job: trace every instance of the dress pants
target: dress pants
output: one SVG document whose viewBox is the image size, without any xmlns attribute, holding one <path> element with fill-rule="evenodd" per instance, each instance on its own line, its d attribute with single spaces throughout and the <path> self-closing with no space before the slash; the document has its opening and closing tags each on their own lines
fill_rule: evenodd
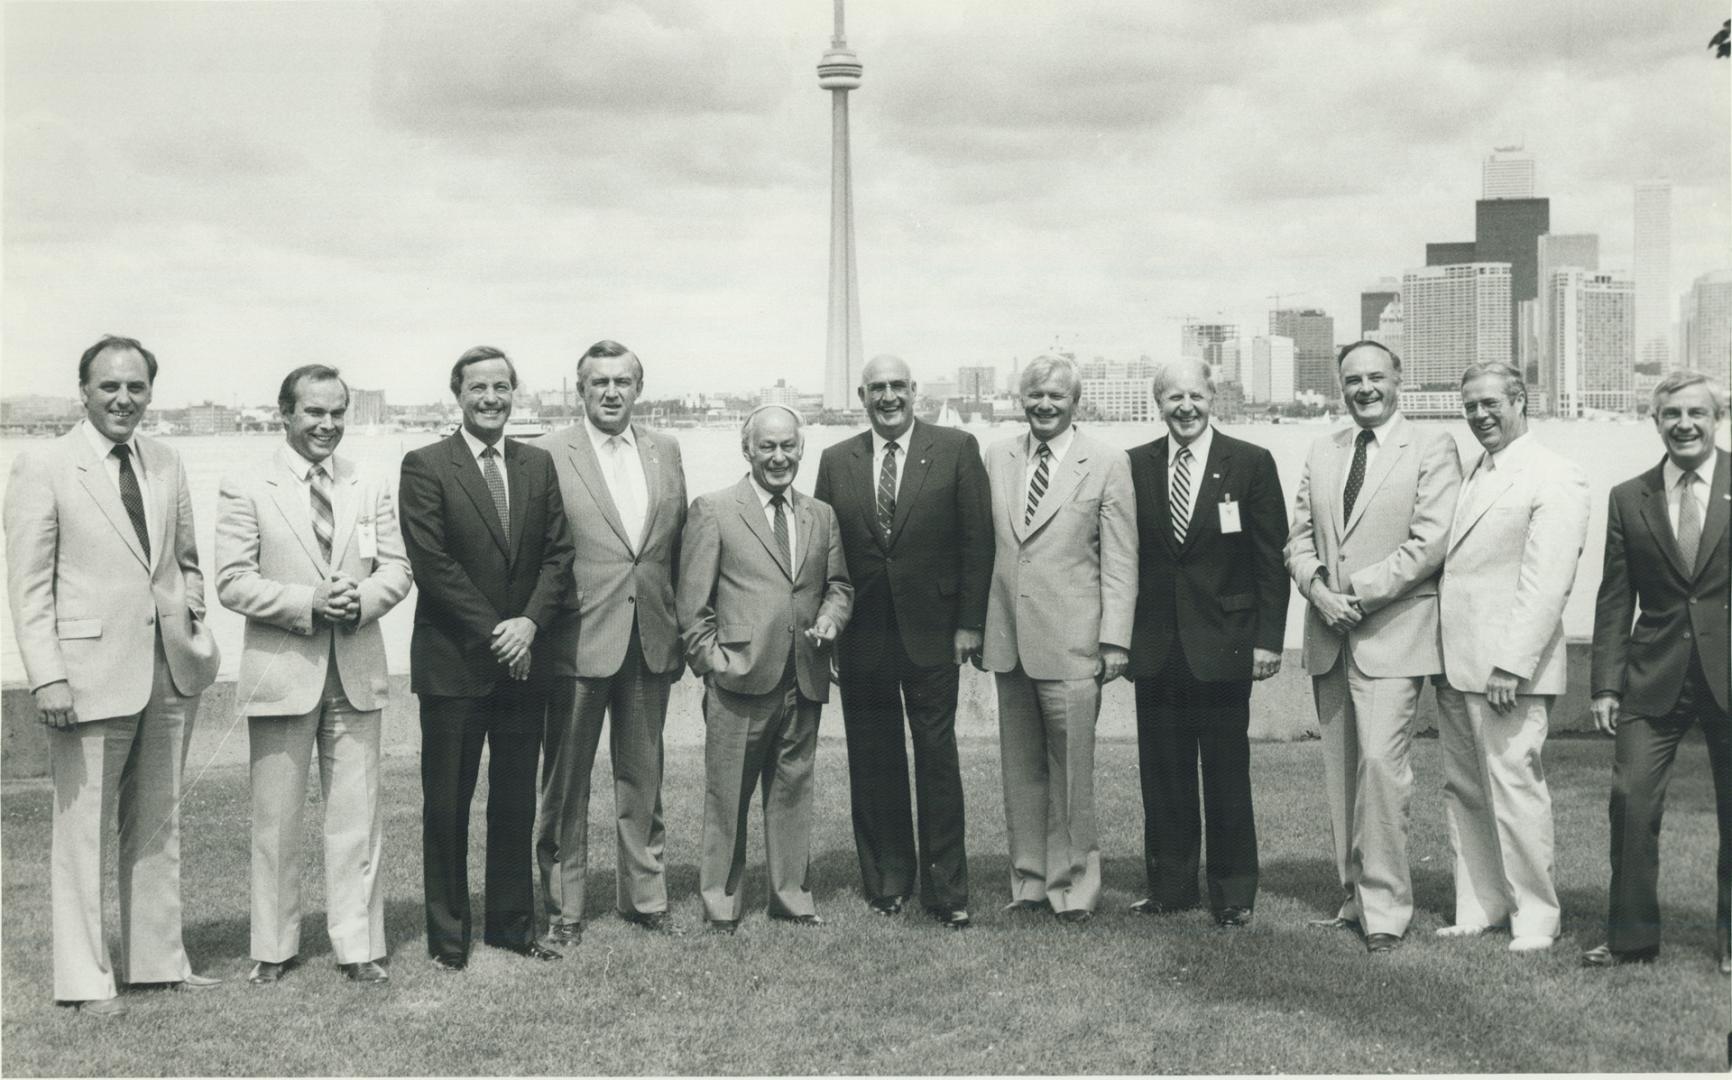
<svg viewBox="0 0 1732 1080">
<path fill-rule="evenodd" d="M 318 748 L 322 800 L 328 933 L 337 964 L 359 963 L 382 959 L 387 953 L 379 869 L 382 857 L 382 821 L 379 813 L 381 710 L 356 711 L 347 700 L 333 655 L 319 705 L 300 716 L 257 716 L 248 718 L 252 807 L 251 914 L 251 956 L 254 961 L 283 962 L 299 954 L 302 918 L 303 829 L 307 773 L 314 745 Z"/>
<path fill-rule="evenodd" d="M 966 910 L 968 893 L 963 791 L 954 729 L 960 672 L 947 655 L 937 667 L 916 666 L 897 635 L 876 671 L 848 673 L 839 684 L 849 765 L 852 820 L 864 891 L 869 899 L 912 896 L 918 883 L 921 905 L 932 910 Z M 919 815 L 918 848 L 911 809 L 903 725 L 904 703 L 914 749 L 915 790 Z"/>
<path fill-rule="evenodd" d="M 1144 852 L 1150 897 L 1164 908 L 1185 909 L 1198 904 L 1198 872 L 1206 822 L 1207 878 L 1210 909 L 1253 908 L 1258 884 L 1258 855 L 1250 776 L 1248 733 L 1251 680 L 1206 683 L 1195 678 L 1181 650 L 1175 645 L 1157 676 L 1135 680 L 1140 774 L 1144 812 Z M 1198 786 L 1199 757 L 1202 771 L 1202 816 L 1199 812 Z"/>
<path fill-rule="evenodd" d="M 1608 947 L 1618 953 L 1657 951 L 1662 936 L 1657 891 L 1660 833 L 1666 795 L 1678 746 L 1693 722 L 1700 722 L 1707 746 L 1715 789 L 1718 829 L 1716 928 L 1719 956 L 1732 955 L 1732 752 L 1732 718 L 1720 710 L 1709 691 L 1697 657 L 1693 657 L 1677 703 L 1669 715 L 1660 719 L 1624 715 L 1617 726 L 1613 788 L 1609 805 L 1611 882 L 1609 894 Z"/>
<path fill-rule="evenodd" d="M 1338 880 L 1346 895 L 1338 917 L 1360 921 L 1365 933 L 1406 934 L 1413 908 L 1408 846 L 1408 824 L 1412 790 L 1411 733 L 1423 676 L 1375 678 L 1361 672 L 1345 646 L 1335 667 L 1312 680 L 1325 757 L 1325 778 Z"/>
<path fill-rule="evenodd" d="M 704 695 L 706 793 L 699 886 L 706 920 L 735 921 L 741 917 L 744 898 L 741 888 L 746 856 L 748 818 L 753 791 L 761 782 L 770 913 L 783 917 L 816 913 L 809 880 L 814 758 L 821 705 L 800 695 L 791 652 L 780 687 L 762 695 L 737 694 L 709 684 Z"/>
<path fill-rule="evenodd" d="M 550 926 L 583 922 L 588 850 L 587 831 L 592 772 L 605 717 L 608 721 L 616 823 L 616 907 L 622 914 L 666 912 L 667 908 L 662 797 L 663 733 L 671 676 L 646 670 L 635 620 L 621 669 L 610 677 L 553 678 L 548 698 L 536 851 L 543 899 Z"/>
<path fill-rule="evenodd" d="M 1100 686 L 1093 678 L 1069 680 L 1035 680 L 1020 668 L 996 676 L 1001 736 L 1001 761 L 1013 900 L 1048 901 L 1055 911 L 1094 910 L 1101 890 L 1101 869 L 1093 794 L 1094 737 L 1100 702 Z"/>
<path fill-rule="evenodd" d="M 179 982 L 192 972 L 183 946 L 178 817 L 182 770 L 199 699 L 178 694 L 158 638 L 151 697 L 141 714 L 83 721 L 67 729 L 49 729 L 53 805 L 50 880 L 52 919 L 54 997 L 64 1002 L 113 998 L 118 987 L 103 931 L 103 872 L 111 851 L 111 821 L 118 831 L 118 885 L 121 982 Z"/>
<path fill-rule="evenodd" d="M 536 777 L 546 693 L 532 684 L 503 679 L 488 696 L 472 698 L 429 695 L 421 696 L 424 887 L 429 955 L 452 960 L 466 959 L 472 935 L 467 863 L 469 818 L 484 744 L 489 752 L 485 881 L 484 943 L 508 947 L 529 944 L 534 940 L 533 832 L 536 806 Z"/>
<path fill-rule="evenodd" d="M 1540 756 L 1548 730 L 1550 696 L 1518 695 L 1513 709 L 1500 715 L 1481 693 L 1463 693 L 1445 684 L 1438 687 L 1439 731 L 1444 759 L 1446 820 L 1454 858 L 1455 925 L 1464 926 L 1509 925 L 1512 935 L 1555 938 L 1560 933 L 1561 913 L 1553 879 L 1554 838 L 1552 808 Z"/>
</svg>

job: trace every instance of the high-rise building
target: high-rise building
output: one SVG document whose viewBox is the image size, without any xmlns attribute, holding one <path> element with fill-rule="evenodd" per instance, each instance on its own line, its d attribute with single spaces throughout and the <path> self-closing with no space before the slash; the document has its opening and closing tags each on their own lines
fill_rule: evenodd
<svg viewBox="0 0 1732 1080">
<path fill-rule="evenodd" d="M 1078 365 L 1082 386 L 1082 400 L 1093 414 L 1103 420 L 1126 421 L 1149 421 L 1158 418 L 1152 391 L 1152 383 L 1157 364 L 1145 357 L 1131 362 L 1109 361 L 1099 358 Z"/>
<path fill-rule="evenodd" d="M 350 390 L 346 419 L 347 423 L 357 426 L 376 425 L 386 421 L 386 398 L 384 389 L 373 390 L 354 388 Z"/>
<path fill-rule="evenodd" d="M 1476 201 L 1476 233 L 1474 261 L 1481 263 L 1510 263 L 1510 353 L 1512 360 L 1519 352 L 1517 306 L 1521 301 L 1536 299 L 1538 290 L 1537 254 L 1539 237 L 1549 232 L 1549 198 L 1501 198 Z"/>
<path fill-rule="evenodd" d="M 1669 309 L 1672 295 L 1671 274 L 1671 205 L 1672 185 L 1668 179 L 1637 183 L 1634 194 L 1634 254 L 1633 267 L 1636 290 L 1636 366 L 1638 391 L 1650 387 L 1670 365 L 1669 333 L 1671 321 Z"/>
<path fill-rule="evenodd" d="M 1556 353 L 1557 381 L 1550 394 L 1557 416 L 1577 419 L 1593 411 L 1627 412 L 1633 407 L 1635 285 L 1630 279 L 1570 267 L 1554 271 L 1549 283 L 1550 298 L 1547 307 L 1553 321 L 1551 337 Z"/>
<path fill-rule="evenodd" d="M 955 383 L 958 397 L 974 400 L 990 398 L 996 394 L 998 381 L 998 369 L 992 365 L 958 366 Z"/>
<path fill-rule="evenodd" d="M 1241 339 L 1235 337 L 1220 342 L 1212 346 L 1219 361 L 1211 364 L 1213 375 L 1217 382 L 1223 384 L 1243 384 L 1243 349 Z"/>
<path fill-rule="evenodd" d="M 1375 341 L 1383 345 L 1398 356 L 1405 356 L 1405 342 L 1403 304 L 1398 295 L 1395 299 L 1387 304 L 1374 328 L 1362 336 L 1367 340 Z"/>
<path fill-rule="evenodd" d="M 1695 279 L 1690 290 L 1683 296 L 1680 351 L 1684 366 L 1712 377 L 1724 389 L 1732 377 L 1732 269 L 1706 273 Z"/>
<path fill-rule="evenodd" d="M 1496 148 L 1490 157 L 1485 159 L 1482 169 L 1482 200 L 1533 198 L 1535 188 L 1535 164 L 1533 156 L 1518 146 Z"/>
<path fill-rule="evenodd" d="M 834 11 L 834 34 L 831 47 L 823 56 L 817 68 L 821 88 L 832 94 L 832 193 L 827 346 L 824 391 L 824 408 L 835 411 L 849 411 L 857 406 L 855 392 L 864 363 L 861 331 L 852 206 L 848 93 L 861 85 L 863 69 L 856 55 L 845 43 L 843 0 L 836 0 Z"/>
<path fill-rule="evenodd" d="M 798 411 L 801 397 L 798 388 L 788 385 L 785 379 L 778 379 L 774 386 L 761 388 L 757 396 L 757 405 L 777 405 Z M 829 400 L 825 400 L 825 407 L 830 409 Z"/>
<path fill-rule="evenodd" d="M 1339 397 L 1339 383 L 1334 361 L 1335 339 L 1333 317 L 1318 309 L 1279 309 L 1269 313 L 1269 335 L 1290 338 L 1294 345 L 1294 393 L 1317 392 L 1326 399 Z"/>
<path fill-rule="evenodd" d="M 1217 323 L 1201 323 L 1187 320 L 1181 329 L 1181 356 L 1195 358 L 1207 364 L 1219 380 L 1226 361 L 1222 346 L 1229 341 L 1236 341 L 1239 335 L 1238 325 Z"/>
<path fill-rule="evenodd" d="M 1442 266 L 1467 264 L 1476 261 L 1476 246 L 1474 241 L 1426 243 L 1426 266 Z"/>
<path fill-rule="evenodd" d="M 1537 270 L 1539 283 L 1536 314 L 1538 378 L 1529 380 L 1532 385 L 1550 389 L 1557 385 L 1556 357 L 1551 338 L 1552 322 L 1549 308 L 1552 289 L 1549 284 L 1555 271 L 1571 266 L 1591 272 L 1599 271 L 1599 237 L 1595 234 L 1548 234 L 1539 237 L 1537 245 Z"/>
<path fill-rule="evenodd" d="M 1370 335 L 1377 330 L 1384 311 L 1391 302 L 1399 299 L 1399 281 L 1391 277 L 1384 277 L 1373 285 L 1363 290 L 1360 295 L 1361 302 L 1359 335 L 1361 339 L 1370 339 Z"/>
<path fill-rule="evenodd" d="M 1276 335 L 1254 337 L 1251 349 L 1251 376 L 1248 397 L 1250 401 L 1259 403 L 1285 404 L 1294 401 L 1294 343 L 1291 338 Z"/>
<path fill-rule="evenodd" d="M 1403 323 L 1406 351 L 1403 355 L 1403 385 L 1414 389 L 1457 390 L 1460 377 L 1467 365 L 1478 362 L 1511 362 L 1510 266 L 1506 263 L 1472 263 L 1459 265 L 1421 268 L 1405 272 L 1402 284 Z"/>
</svg>

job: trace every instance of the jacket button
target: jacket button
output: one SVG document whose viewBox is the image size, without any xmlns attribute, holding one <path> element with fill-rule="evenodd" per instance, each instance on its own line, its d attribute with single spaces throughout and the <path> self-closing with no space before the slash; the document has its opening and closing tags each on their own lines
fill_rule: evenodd
<svg viewBox="0 0 1732 1080">
<path fill-rule="evenodd" d="M 635 604 L 635 596 L 628 596 L 628 604 Z"/>
<path fill-rule="evenodd" d="M 1692 637 L 1690 630 L 1684 631 L 1682 636 L 1684 640 L 1690 640 Z"/>
</svg>

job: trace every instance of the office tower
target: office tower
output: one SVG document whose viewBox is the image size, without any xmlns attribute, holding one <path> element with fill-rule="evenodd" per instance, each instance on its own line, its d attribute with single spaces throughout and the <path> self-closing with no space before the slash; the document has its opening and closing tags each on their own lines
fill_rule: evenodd
<svg viewBox="0 0 1732 1080">
<path fill-rule="evenodd" d="M 857 407 L 855 392 L 863 366 L 863 357 L 853 221 L 849 135 L 848 93 L 861 85 L 863 68 L 854 52 L 847 47 L 845 39 L 843 0 L 834 0 L 834 40 L 817 67 L 821 88 L 832 94 L 832 198 L 827 346 L 824 389 L 824 408 L 835 411 L 846 411 Z"/>
<path fill-rule="evenodd" d="M 997 391 L 998 369 L 992 365 L 959 366 L 956 373 L 957 397 L 974 400 L 991 398 Z"/>
<path fill-rule="evenodd" d="M 1637 183 L 1634 195 L 1634 278 L 1636 289 L 1636 365 L 1638 389 L 1651 385 L 1671 365 L 1669 344 L 1671 283 L 1671 183 L 1668 179 Z"/>
<path fill-rule="evenodd" d="M 1294 366 L 1295 348 L 1292 338 L 1276 335 L 1255 337 L 1252 341 L 1251 356 L 1251 375 L 1248 400 L 1258 403 L 1286 404 L 1294 400 Z"/>
<path fill-rule="evenodd" d="M 1549 231 L 1549 200 L 1544 198 L 1479 199 L 1476 203 L 1475 261 L 1481 263 L 1510 263 L 1510 356 L 1516 356 L 1519 346 L 1516 333 L 1518 326 L 1516 307 L 1521 301 L 1536 299 L 1538 290 L 1537 252 L 1538 238 Z"/>
<path fill-rule="evenodd" d="M 1269 334 L 1292 339 L 1294 346 L 1294 394 L 1311 391 L 1322 394 L 1325 399 L 1338 398 L 1340 393 L 1334 358 L 1335 343 L 1333 318 L 1320 309 L 1279 309 L 1269 313 Z"/>
<path fill-rule="evenodd" d="M 1378 282 L 1362 291 L 1360 295 L 1361 302 L 1359 335 L 1361 339 L 1370 339 L 1370 335 L 1377 330 L 1383 313 L 1390 303 L 1399 299 L 1399 281 L 1391 277 L 1382 277 Z"/>
<path fill-rule="evenodd" d="M 1460 241 L 1456 242 L 1446 242 L 1426 243 L 1426 266 L 1442 266 L 1467 264 L 1476 261 L 1476 246 L 1474 241 Z"/>
<path fill-rule="evenodd" d="M 1599 271 L 1599 237 L 1595 234 L 1547 234 L 1539 237 L 1537 244 L 1537 272 L 1540 285 L 1537 297 L 1538 308 L 1536 313 L 1538 385 L 1551 389 L 1557 386 L 1556 357 L 1552 342 L 1552 320 L 1550 312 L 1551 289 L 1549 284 L 1555 271 L 1571 266 L 1591 272 Z"/>
<path fill-rule="evenodd" d="M 1535 190 L 1535 164 L 1533 156 L 1518 146 L 1496 148 L 1491 156 L 1484 160 L 1482 171 L 1482 200 L 1532 198 Z"/>
<path fill-rule="evenodd" d="M 1217 381 L 1225 378 L 1222 372 L 1226 365 L 1226 358 L 1222 347 L 1228 341 L 1236 341 L 1239 335 L 1239 327 L 1233 324 L 1203 323 L 1188 320 L 1181 329 L 1181 355 L 1197 359 L 1209 365 Z"/>
<path fill-rule="evenodd" d="M 1383 345 L 1398 356 L 1405 356 L 1405 340 L 1403 306 L 1398 293 L 1396 298 L 1386 305 L 1373 329 L 1363 335 L 1364 339 L 1375 341 Z"/>
<path fill-rule="evenodd" d="M 1403 324 L 1406 343 L 1403 367 L 1403 385 L 1412 389 L 1456 390 L 1465 367 L 1474 362 L 1511 362 L 1510 266 L 1506 263 L 1472 263 L 1413 269 L 1404 273 L 1402 286 Z"/>
<path fill-rule="evenodd" d="M 785 379 L 778 379 L 774 386 L 760 388 L 757 397 L 757 405 L 777 405 L 799 412 L 800 393 L 797 387 L 789 386 Z M 827 401 L 825 407 L 830 407 Z"/>
<path fill-rule="evenodd" d="M 1712 377 L 1725 389 L 1732 374 L 1732 269 L 1701 274 L 1683 298 L 1681 354 L 1684 366 Z"/>
<path fill-rule="evenodd" d="M 1159 417 L 1153 400 L 1152 383 L 1158 365 L 1146 357 L 1130 362 L 1118 362 L 1097 358 L 1079 365 L 1083 401 L 1086 407 L 1102 420 L 1121 421 L 1148 421 Z"/>
<path fill-rule="evenodd" d="M 1547 290 L 1552 294 L 1547 307 L 1553 321 L 1552 333 L 1558 378 L 1551 394 L 1557 416 L 1577 419 L 1594 411 L 1628 412 L 1633 406 L 1635 285 L 1627 278 L 1569 267 L 1554 271 Z"/>
<path fill-rule="evenodd" d="M 1222 384 L 1243 384 L 1242 348 L 1241 339 L 1234 337 L 1216 343 L 1212 348 L 1217 359 L 1210 364 L 1216 380 Z"/>
</svg>

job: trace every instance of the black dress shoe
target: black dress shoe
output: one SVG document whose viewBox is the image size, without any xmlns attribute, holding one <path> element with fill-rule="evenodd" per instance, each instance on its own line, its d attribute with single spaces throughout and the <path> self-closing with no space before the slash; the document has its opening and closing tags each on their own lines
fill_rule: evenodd
<svg viewBox="0 0 1732 1080">
<path fill-rule="evenodd" d="M 683 936 L 686 932 L 686 927 L 674 919 L 669 912 L 665 911 L 644 913 L 636 912 L 626 913 L 621 916 L 625 921 L 645 931 L 672 936 Z"/>
<path fill-rule="evenodd" d="M 299 964 L 298 956 L 280 962 L 260 961 L 256 962 L 246 978 L 250 984 L 261 986 L 272 985 L 280 981 L 290 970 Z"/>
<path fill-rule="evenodd" d="M 389 973 L 379 961 L 367 961 L 365 962 L 339 964 L 340 969 L 348 980 L 365 987 L 382 987 L 389 979 Z"/>
<path fill-rule="evenodd" d="M 932 908 L 927 911 L 932 917 L 949 929 L 961 930 L 968 928 L 971 924 L 970 913 L 965 909 L 946 909 Z"/>
<path fill-rule="evenodd" d="M 581 943 L 583 931 L 583 925 L 579 922 L 571 923 L 556 923 L 550 924 L 547 932 L 543 938 L 543 942 L 549 947 L 557 947 L 576 946 Z"/>
<path fill-rule="evenodd" d="M 774 921 L 783 922 L 805 927 L 815 927 L 824 925 L 824 921 L 817 914 L 805 914 L 793 915 L 782 913 L 771 913 L 769 917 Z"/>
<path fill-rule="evenodd" d="M 563 954 L 538 942 L 502 945 L 496 947 L 525 958 L 543 962 L 563 960 Z"/>
<path fill-rule="evenodd" d="M 1306 925 L 1312 928 L 1336 930 L 1348 930 L 1356 933 L 1361 930 L 1361 924 L 1356 920 L 1336 916 L 1324 918 L 1315 918 L 1307 920 Z"/>
<path fill-rule="evenodd" d="M 1231 928 L 1244 927 L 1250 925 L 1253 916 L 1252 909 L 1248 907 L 1226 906 L 1213 913 L 1216 923 L 1223 928 Z"/>
<path fill-rule="evenodd" d="M 1038 913 L 1052 911 L 1050 903 L 1046 900 L 1017 899 L 1010 902 L 1002 909 L 1006 912 Z"/>
<path fill-rule="evenodd" d="M 117 1019 L 126 1016 L 127 1007 L 118 995 L 110 998 L 80 1001 L 58 1002 L 56 1003 L 75 1007 L 80 1014 L 101 1019 Z"/>
<path fill-rule="evenodd" d="M 1581 966 L 1591 968 L 1601 968 L 1633 964 L 1652 964 L 1658 957 L 1658 948 L 1619 952 L 1615 952 L 1605 943 L 1584 952 L 1581 957 Z M 1723 961 L 1722 970 L 1726 970 Z"/>
<path fill-rule="evenodd" d="M 139 982 L 127 984 L 128 988 L 134 990 L 204 991 L 218 988 L 225 984 L 223 979 L 201 975 L 190 972 L 183 980 L 152 982 Z"/>
<path fill-rule="evenodd" d="M 1189 910 L 1196 905 L 1173 905 L 1163 903 L 1151 897 L 1146 897 L 1130 904 L 1128 910 L 1135 914 L 1146 915 L 1167 915 Z"/>
<path fill-rule="evenodd" d="M 718 920 L 709 920 L 707 924 L 707 931 L 712 934 L 733 936 L 737 933 L 739 925 L 739 919 L 720 919 Z"/>
<path fill-rule="evenodd" d="M 1392 952 L 1400 946 L 1402 940 L 1399 935 L 1384 933 L 1373 933 L 1365 936 L 1365 943 L 1368 953 L 1374 954 Z"/>
<path fill-rule="evenodd" d="M 466 957 L 458 957 L 434 955 L 429 960 L 435 969 L 448 972 L 460 972 L 466 969 Z"/>
<path fill-rule="evenodd" d="M 1056 913 L 1056 918 L 1062 923 L 1070 925 L 1085 925 L 1092 919 L 1092 913 L 1085 909 L 1070 909 Z"/>
<path fill-rule="evenodd" d="M 902 912 L 904 904 L 903 898 L 899 896 L 886 896 L 875 898 L 869 901 L 869 908 L 879 915 L 890 916 L 898 915 Z"/>
</svg>

